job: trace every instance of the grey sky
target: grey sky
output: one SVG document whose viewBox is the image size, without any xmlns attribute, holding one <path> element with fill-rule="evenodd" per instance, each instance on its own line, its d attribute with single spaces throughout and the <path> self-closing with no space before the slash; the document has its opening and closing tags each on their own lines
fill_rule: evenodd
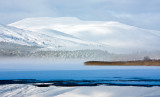
<svg viewBox="0 0 160 97">
<path fill-rule="evenodd" d="M 6 24 L 14 22 L 24 18 L 33 17 L 57 17 L 62 16 L 77 17 L 81 19 L 88 20 L 117 21 L 127 24 L 143 28 L 156 30 L 160 30 L 160 0 L 0 0 L 0 24 Z"/>
</svg>

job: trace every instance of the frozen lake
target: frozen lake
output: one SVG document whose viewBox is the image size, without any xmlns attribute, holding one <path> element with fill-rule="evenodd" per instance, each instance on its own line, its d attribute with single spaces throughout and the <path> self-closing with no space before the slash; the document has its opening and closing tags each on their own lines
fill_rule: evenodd
<svg viewBox="0 0 160 97">
<path fill-rule="evenodd" d="M 94 86 L 101 85 L 107 85 L 126 86 L 160 86 L 160 69 L 108 69 L 104 70 L 62 70 L 44 71 L 1 71 L 0 74 L 0 83 L 3 84 L 6 82 L 2 80 L 7 80 L 6 83 L 6 84 L 10 84 L 11 83 L 7 81 L 10 80 L 15 82 L 10 82 L 14 84 L 19 83 L 17 84 L 21 83 L 25 82 L 26 83 L 46 83 L 44 82 L 51 83 L 57 83 L 58 85 L 58 86 L 70 84 L 72 86 L 74 82 L 74 84 L 75 86 L 80 84 L 85 86 L 86 85 L 96 85 Z M 66 82 L 65 83 L 65 84 L 62 83 Z M 32 79 L 34 80 L 29 80 Z"/>
<path fill-rule="evenodd" d="M 80 84 L 85 86 L 86 85 L 95 85 L 95 86 L 104 84 L 105 85 L 109 85 L 124 86 L 122 85 L 129 86 L 160 86 L 160 67 L 154 66 L 86 66 L 82 63 L 84 62 L 72 61 L 44 61 L 38 60 L 34 61 L 28 60 L 29 61 L 18 60 L 14 60 L 7 61 L 5 60 L 0 62 L 0 84 L 21 83 L 28 83 L 35 82 L 33 83 L 40 82 L 44 82 L 43 83 L 47 82 L 51 83 L 55 83 L 55 81 L 60 81 L 56 84 L 61 85 L 60 83 L 73 84 L 74 82 L 76 86 Z M 11 81 L 6 82 L 2 80 L 9 80 Z M 68 81 L 72 83 L 67 83 Z M 33 80 L 31 82 L 30 78 L 31 79 Z"/>
</svg>

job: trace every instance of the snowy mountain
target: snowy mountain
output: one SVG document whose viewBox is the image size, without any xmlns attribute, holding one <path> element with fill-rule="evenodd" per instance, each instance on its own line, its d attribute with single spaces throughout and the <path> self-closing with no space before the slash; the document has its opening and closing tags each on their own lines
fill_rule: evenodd
<svg viewBox="0 0 160 97">
<path fill-rule="evenodd" d="M 35 31 L 27 30 L 25 28 L 25 30 L 14 27 L 8 26 L 4 26 L 0 25 L 0 41 L 3 42 L 9 42 L 23 45 L 34 46 L 38 46 L 46 49 L 53 50 L 74 50 L 89 49 L 94 47 L 95 49 L 102 48 L 100 45 L 100 44 L 95 43 L 81 40 L 71 35 L 63 33 L 55 30 L 47 29 L 43 29 L 39 31 Z"/>
<path fill-rule="evenodd" d="M 30 31 L 28 31 L 20 29 L 13 27 L 6 26 L 2 25 L 0 25 L 0 41 L 3 42 L 7 42 L 16 43 L 24 45 L 36 45 L 40 44 L 36 41 L 38 39 L 36 37 L 32 37 L 32 32 Z"/>
<path fill-rule="evenodd" d="M 14 23 L 10 24 L 7 26 L 0 26 L 0 41 L 11 42 L 20 44 L 31 45 L 42 46 L 40 47 L 48 48 L 54 50 L 71 50 L 92 49 L 98 49 L 105 50 L 111 52 L 128 52 L 151 51 L 155 51 L 160 49 L 160 31 L 155 31 L 143 29 L 127 25 L 112 21 L 86 21 L 71 17 L 61 17 L 55 18 L 45 17 L 42 17 L 38 18 L 30 18 L 24 19 Z"/>
</svg>

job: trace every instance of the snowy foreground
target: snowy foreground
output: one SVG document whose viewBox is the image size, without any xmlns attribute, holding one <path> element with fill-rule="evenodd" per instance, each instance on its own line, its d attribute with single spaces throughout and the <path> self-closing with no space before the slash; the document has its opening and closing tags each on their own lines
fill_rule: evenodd
<svg viewBox="0 0 160 97">
<path fill-rule="evenodd" d="M 141 87 L 125 86 L 119 87 L 121 86 L 104 86 L 86 87 L 58 87 L 54 86 L 46 87 L 37 87 L 32 85 L 20 84 L 14 84 L 10 85 L 1 85 L 0 88 L 0 97 L 160 97 L 160 87 Z"/>
</svg>

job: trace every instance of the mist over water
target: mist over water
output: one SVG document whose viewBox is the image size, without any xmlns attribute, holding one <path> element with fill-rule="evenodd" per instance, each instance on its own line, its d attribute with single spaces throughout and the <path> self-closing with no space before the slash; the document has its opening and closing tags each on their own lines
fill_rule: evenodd
<svg viewBox="0 0 160 97">
<path fill-rule="evenodd" d="M 160 69 L 160 67 L 156 66 L 88 66 L 84 65 L 84 62 L 87 60 L 82 60 L 74 59 L 76 60 L 67 59 L 69 60 L 65 59 L 61 59 L 57 60 L 52 59 L 38 58 L 31 58 L 33 59 L 29 58 L 4 58 L 2 59 L 1 57 L 0 62 L 1 60 L 0 65 L 0 70 L 3 71 L 30 71 L 53 70 L 97 70 L 114 69 Z"/>
</svg>

